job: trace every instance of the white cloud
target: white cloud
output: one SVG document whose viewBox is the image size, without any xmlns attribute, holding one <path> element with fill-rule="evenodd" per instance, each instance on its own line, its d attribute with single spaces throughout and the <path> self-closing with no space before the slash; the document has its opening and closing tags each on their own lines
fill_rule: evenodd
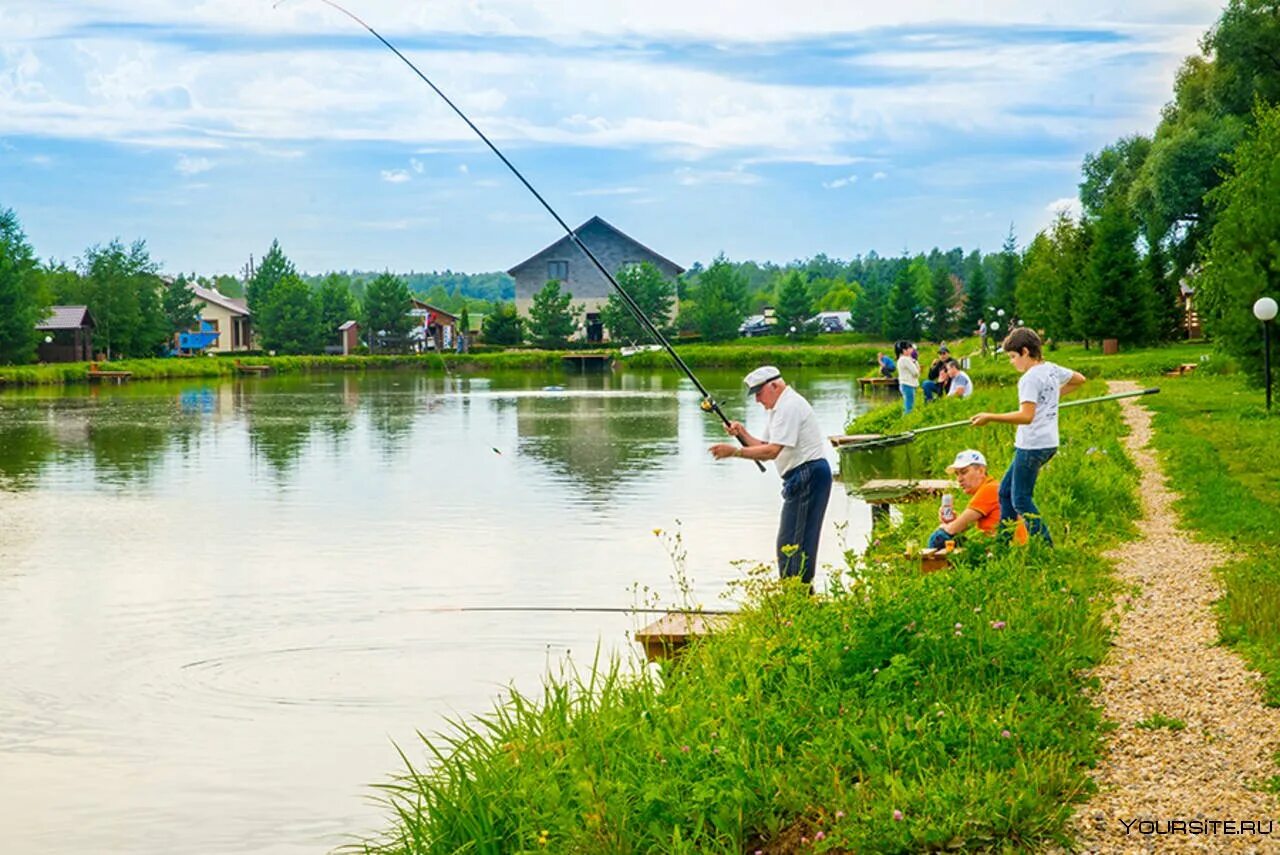
<svg viewBox="0 0 1280 855">
<path fill-rule="evenodd" d="M 738 169 L 730 170 L 705 170 L 682 167 L 675 170 L 674 174 L 678 183 L 685 186 L 694 186 L 708 184 L 738 184 L 747 185 L 759 183 L 761 179 L 758 175 Z"/>
<path fill-rule="evenodd" d="M 414 173 L 421 174 L 424 172 L 424 163 L 416 158 L 410 158 L 409 163 Z"/>
<path fill-rule="evenodd" d="M 878 181 L 883 180 L 887 178 L 887 174 L 883 171 L 876 171 L 872 176 L 872 181 Z"/>
<path fill-rule="evenodd" d="M 214 168 L 214 164 L 210 159 L 203 157 L 189 157 L 184 154 L 179 156 L 177 163 L 175 165 L 175 170 L 181 174 L 188 176 L 196 175 L 210 170 Z"/>
<path fill-rule="evenodd" d="M 854 184 L 858 181 L 858 175 L 851 175 L 843 177 L 827 182 L 822 182 L 822 186 L 827 189 L 837 189 Z"/>
<path fill-rule="evenodd" d="M 1081 206 L 1078 197 L 1064 197 L 1054 200 L 1045 207 L 1045 211 L 1056 217 L 1060 212 L 1064 212 L 1074 218 L 1078 218 L 1082 212 Z"/>
<path fill-rule="evenodd" d="M 461 174 L 466 175 L 469 173 L 469 169 L 468 164 L 464 163 L 458 166 L 458 170 Z"/>
<path fill-rule="evenodd" d="M 407 182 L 411 180 L 409 173 L 405 170 L 401 169 L 395 169 L 391 170 L 380 170 L 381 179 L 386 182 L 396 184 Z"/>
</svg>

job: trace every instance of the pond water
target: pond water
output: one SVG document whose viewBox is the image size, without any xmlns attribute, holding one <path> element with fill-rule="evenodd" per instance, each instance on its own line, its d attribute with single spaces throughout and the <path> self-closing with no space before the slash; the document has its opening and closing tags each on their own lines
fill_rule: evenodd
<svg viewBox="0 0 1280 855">
<path fill-rule="evenodd" d="M 741 460 L 714 463 L 705 448 L 724 437 L 717 419 L 701 412 L 693 385 L 669 373 L 628 371 L 574 376 L 535 373 L 451 378 L 408 373 L 351 374 L 9 391 L 0 395 L 0 832 L 6 851 L 29 853 L 315 853 L 384 827 L 369 787 L 402 768 L 394 744 L 420 758 L 414 734 L 444 728 L 448 717 L 485 712 L 506 685 L 531 690 L 566 658 L 588 665 L 598 649 L 635 655 L 626 635 L 648 621 L 630 614 L 432 611 L 455 606 L 632 606 L 645 585 L 676 602 L 671 540 L 679 532 L 695 603 L 731 608 L 721 593 L 746 571 L 734 561 L 771 562 L 780 479 Z M 789 372 L 789 379 L 814 405 L 827 432 L 836 434 L 864 404 L 848 374 Z M 870 527 L 869 510 L 836 486 L 823 535 L 820 561 L 838 565 L 844 547 L 860 548 Z M 759 431 L 764 412 L 743 396 L 739 371 L 699 374 L 732 417 Z"/>
</svg>

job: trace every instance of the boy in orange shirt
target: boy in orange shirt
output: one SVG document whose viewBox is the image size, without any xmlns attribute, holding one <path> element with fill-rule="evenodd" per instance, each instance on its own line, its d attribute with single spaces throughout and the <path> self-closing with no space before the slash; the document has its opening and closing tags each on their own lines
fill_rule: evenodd
<svg viewBox="0 0 1280 855">
<path fill-rule="evenodd" d="M 959 541 L 958 535 L 976 525 L 981 532 L 988 534 L 995 533 L 1001 520 L 998 482 L 988 474 L 985 456 L 978 450 L 964 450 L 959 453 L 946 471 L 955 474 L 959 487 L 971 498 L 966 508 L 949 521 L 943 517 L 943 510 L 939 510 L 940 527 L 932 533 L 928 542 L 928 548 L 943 548 L 947 540 Z"/>
</svg>

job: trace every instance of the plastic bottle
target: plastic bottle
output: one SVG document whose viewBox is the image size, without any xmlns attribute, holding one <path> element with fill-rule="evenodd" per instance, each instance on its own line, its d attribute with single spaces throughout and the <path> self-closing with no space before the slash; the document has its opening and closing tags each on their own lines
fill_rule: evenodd
<svg viewBox="0 0 1280 855">
<path fill-rule="evenodd" d="M 947 522 L 953 521 L 956 516 L 954 509 L 954 499 L 952 494 L 948 493 L 942 495 L 941 500 L 941 515 L 943 520 Z"/>
</svg>

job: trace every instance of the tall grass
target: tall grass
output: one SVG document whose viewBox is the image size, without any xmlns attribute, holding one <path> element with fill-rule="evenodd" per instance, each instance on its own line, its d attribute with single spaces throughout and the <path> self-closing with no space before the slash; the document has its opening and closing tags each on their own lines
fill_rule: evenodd
<svg viewBox="0 0 1280 855">
<path fill-rule="evenodd" d="M 513 694 L 487 715 L 454 724 L 405 753 L 406 770 L 381 788 L 391 828 L 355 848 L 378 853 L 660 852 L 827 851 L 912 852 L 939 848 L 1008 849 L 1063 841 L 1071 803 L 1085 794 L 1099 745 L 1099 716 L 1084 694 L 1084 672 L 1106 652 L 1109 568 L 1099 551 L 1126 535 L 1136 506 L 1134 469 L 1120 450 L 1117 406 L 1076 409 L 1069 428 L 1090 440 L 1070 443 L 1047 470 L 1041 492 L 1051 523 L 1072 531 L 1057 550 L 974 543 L 948 572 L 922 576 L 901 549 L 932 518 L 933 508 L 910 509 L 905 523 L 830 575 L 827 595 L 817 598 L 774 581 L 769 567 L 743 582 L 744 610 L 721 632 L 702 640 L 662 672 L 629 669 L 618 658 L 548 680 L 539 696 Z M 955 441 L 928 446 L 929 466 L 939 472 Z M 954 417 L 947 404 L 912 419 Z"/>
<path fill-rule="evenodd" d="M 1156 443 L 1171 479 L 1183 494 L 1176 506 L 1185 524 L 1201 537 L 1234 548 L 1241 557 L 1222 568 L 1221 575 L 1225 593 L 1219 604 L 1219 625 L 1223 639 L 1239 648 L 1249 663 L 1266 678 L 1268 702 L 1280 705 L 1280 564 L 1274 557 L 1280 538 L 1280 477 L 1273 462 L 1280 432 L 1280 412 L 1266 413 L 1261 390 L 1249 387 L 1241 375 L 1206 377 L 1191 376 L 1166 385 L 1164 393 L 1150 400 L 1155 412 Z"/>
</svg>

